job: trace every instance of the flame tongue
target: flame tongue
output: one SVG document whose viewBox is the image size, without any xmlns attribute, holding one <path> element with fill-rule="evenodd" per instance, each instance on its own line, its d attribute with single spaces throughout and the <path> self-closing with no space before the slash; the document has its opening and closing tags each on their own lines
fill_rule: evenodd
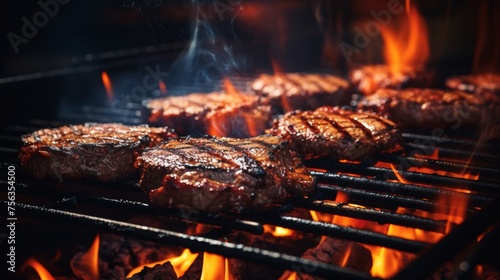
<svg viewBox="0 0 500 280">
<path fill-rule="evenodd" d="M 29 259 L 26 263 L 25 265 L 28 266 L 32 267 L 38 274 L 41 280 L 55 280 L 55 278 L 48 272 L 46 268 L 37 261 L 33 259 Z"/>
<path fill-rule="evenodd" d="M 422 69 L 427 60 L 430 52 L 429 49 L 428 37 L 426 25 L 424 20 L 415 7 L 409 7 L 412 5 L 407 5 L 407 20 L 403 21 L 398 29 L 395 29 L 387 27 L 381 27 L 381 34 L 385 44 L 384 56 L 392 74 L 397 75 L 401 75 L 406 72 L 413 69 Z"/>
<path fill-rule="evenodd" d="M 228 267 L 228 261 L 225 257 L 218 255 L 210 253 L 205 252 L 203 256 L 203 264 L 201 276 L 200 280 L 231 280 L 231 278 Z"/>
</svg>

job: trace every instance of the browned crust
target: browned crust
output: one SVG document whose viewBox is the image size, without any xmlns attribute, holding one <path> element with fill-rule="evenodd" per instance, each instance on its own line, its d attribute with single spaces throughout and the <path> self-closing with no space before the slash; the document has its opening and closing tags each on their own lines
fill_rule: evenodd
<svg viewBox="0 0 500 280">
<path fill-rule="evenodd" d="M 259 136 L 246 139 L 224 138 L 182 138 L 171 140 L 146 151 L 137 159 L 136 164 L 141 170 L 141 187 L 150 194 L 151 202 L 158 206 L 194 209 L 215 212 L 227 210 L 238 212 L 267 209 L 272 203 L 279 203 L 289 199 L 294 196 L 308 194 L 314 189 L 315 181 L 297 157 L 290 152 L 286 143 L 277 137 L 271 136 Z"/>
<path fill-rule="evenodd" d="M 204 135 L 237 137 L 245 137 L 256 136 L 260 134 L 268 127 L 271 116 L 271 110 L 269 106 L 260 104 L 259 98 L 253 95 L 247 94 L 229 94 L 222 92 L 214 92 L 210 93 L 194 93 L 182 96 L 175 96 L 151 100 L 145 105 L 150 111 L 149 123 L 157 125 L 163 125 L 174 128 L 179 135 Z"/>
<path fill-rule="evenodd" d="M 111 181 L 129 178 L 135 174 L 134 162 L 137 157 L 145 148 L 153 146 L 166 139 L 176 137 L 175 133 L 166 128 L 151 128 L 147 126 L 127 126 L 115 123 L 105 124 L 89 124 L 82 125 L 71 125 L 54 128 L 42 129 L 22 137 L 23 146 L 21 148 L 19 156 L 21 167 L 26 170 L 37 179 L 54 178 L 61 180 L 86 179 L 94 179 L 102 181 Z"/>
<path fill-rule="evenodd" d="M 459 126 L 470 127 L 479 126 L 484 120 L 484 118 L 497 119 L 500 106 L 500 100 L 494 96 L 485 97 L 468 94 L 464 92 L 453 90 L 423 89 L 409 88 L 411 89 L 400 90 L 382 89 L 377 91 L 374 95 L 368 96 L 358 104 L 359 108 L 363 110 L 373 111 L 394 121 L 401 127 L 406 129 L 413 128 L 427 129 L 440 128 L 445 129 L 452 128 L 456 129 Z"/>
<path fill-rule="evenodd" d="M 278 112 L 284 112 L 299 109 L 305 110 L 314 109 L 324 105 L 347 105 L 349 98 L 347 94 L 349 83 L 345 80 L 335 75 L 321 74 L 288 73 L 286 74 L 275 74 L 277 75 L 262 74 L 253 81 L 251 87 L 257 94 L 263 98 L 263 102 L 268 103 Z"/>
<path fill-rule="evenodd" d="M 483 73 L 481 74 L 477 74 L 457 76 L 448 78 L 445 83 L 448 88 L 455 90 L 459 90 L 472 93 L 479 94 L 488 94 L 486 93 L 500 94 L 500 73 Z"/>
<path fill-rule="evenodd" d="M 355 90 L 366 95 L 370 95 L 376 92 L 377 90 L 386 88 L 391 89 L 399 89 L 411 87 L 428 87 L 432 86 L 435 76 L 432 72 L 420 68 L 408 69 L 404 70 L 399 74 L 394 74 L 387 65 L 366 65 L 355 69 L 350 72 L 349 76 Z"/>
<path fill-rule="evenodd" d="M 289 142 L 292 148 L 298 153 L 301 158 L 308 159 L 312 158 L 325 157 L 337 159 L 358 160 L 366 159 L 374 153 L 390 150 L 401 141 L 401 134 L 394 123 L 386 119 L 370 113 L 358 112 L 353 112 L 333 107 L 321 107 L 314 111 L 302 111 L 298 110 L 285 114 L 282 118 L 274 120 L 273 127 L 268 132 L 274 135 L 278 135 Z"/>
</svg>

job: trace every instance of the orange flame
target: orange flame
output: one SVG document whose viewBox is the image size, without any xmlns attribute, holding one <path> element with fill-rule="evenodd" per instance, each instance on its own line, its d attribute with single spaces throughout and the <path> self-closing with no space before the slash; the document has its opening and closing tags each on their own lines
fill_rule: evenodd
<svg viewBox="0 0 500 280">
<path fill-rule="evenodd" d="M 112 100 L 114 95 L 112 85 L 108 74 L 106 73 L 108 72 L 103 71 L 101 74 L 101 78 L 105 88 L 107 97 L 110 102 Z"/>
<path fill-rule="evenodd" d="M 25 264 L 27 266 L 29 266 L 33 268 L 38 274 L 41 280 L 55 280 L 55 279 L 48 271 L 44 266 L 34 259 L 30 258 Z"/>
<path fill-rule="evenodd" d="M 289 229 L 277 226 L 264 225 L 264 233 L 269 233 L 274 236 L 277 237 L 281 237 L 292 236 L 294 232 L 294 231 Z"/>
<path fill-rule="evenodd" d="M 200 280 L 222 280 L 220 279 L 228 280 L 232 280 L 229 269 L 228 259 L 222 256 L 210 253 L 205 252 L 203 256 L 203 265 Z"/>
<path fill-rule="evenodd" d="M 271 59 L 271 62 L 274 74 L 278 83 L 282 83 L 282 80 L 284 76 L 284 72 L 280 65 L 279 65 L 275 59 Z M 290 104 L 290 103 L 286 94 L 282 94 L 281 97 L 281 101 L 283 108 L 285 112 L 292 111 L 293 109 Z"/>
<path fill-rule="evenodd" d="M 223 80 L 223 88 L 225 92 L 226 93 L 235 97 L 239 97 L 238 98 L 242 96 L 242 94 L 234 85 L 231 81 L 230 79 L 225 77 Z"/>
<path fill-rule="evenodd" d="M 400 182 L 406 184 L 410 184 L 410 182 L 404 178 L 404 177 L 400 175 L 395 166 L 391 163 L 390 166 L 395 175 Z"/>
<path fill-rule="evenodd" d="M 224 92 L 234 98 L 235 98 L 234 102 L 244 102 L 247 98 L 247 96 L 236 88 L 229 78 L 225 77 L 223 80 L 223 86 Z M 250 135 L 257 136 L 259 133 L 259 129 L 251 113 L 247 112 L 239 112 L 240 116 L 244 121 L 248 131 Z M 226 122 L 223 120 L 218 120 L 214 117 L 209 125 L 208 132 L 209 135 L 222 137 L 227 135 L 225 135 L 227 129 L 221 128 L 219 124 Z"/>
<path fill-rule="evenodd" d="M 159 86 L 160 92 L 164 95 L 168 94 L 167 93 L 167 88 L 165 82 L 162 80 L 161 79 L 158 83 L 158 88 Z"/>
<path fill-rule="evenodd" d="M 98 234 L 94 239 L 93 243 L 87 252 L 84 253 L 81 257 L 81 264 L 85 266 L 86 270 L 88 271 L 88 275 L 93 279 L 99 279 L 99 272 L 98 261 L 99 247 L 100 239 Z"/>
<path fill-rule="evenodd" d="M 176 257 L 168 258 L 164 260 L 143 265 L 139 266 L 135 268 L 129 272 L 126 278 L 130 278 L 135 274 L 140 272 L 144 267 L 153 267 L 156 265 L 160 265 L 170 261 L 178 277 L 182 277 L 189 268 L 195 260 L 199 253 L 193 253 L 188 249 L 184 249 L 181 255 Z"/>
<path fill-rule="evenodd" d="M 425 22 L 423 18 L 418 12 L 417 7 L 409 7 L 412 5 L 407 2 L 407 20 L 403 21 L 400 28 L 396 29 L 392 29 L 388 27 L 381 27 L 381 34 L 385 44 L 384 55 L 391 72 L 395 75 L 400 75 L 409 69 L 415 69 L 422 68 L 426 62 L 429 56 L 429 46 L 427 30 Z"/>
</svg>

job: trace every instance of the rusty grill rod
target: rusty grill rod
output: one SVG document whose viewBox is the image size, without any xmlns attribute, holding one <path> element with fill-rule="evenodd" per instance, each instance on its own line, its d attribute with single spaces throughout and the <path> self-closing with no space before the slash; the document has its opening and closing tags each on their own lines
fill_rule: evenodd
<svg viewBox="0 0 500 280">
<path fill-rule="evenodd" d="M 391 182 L 383 181 L 361 177 L 357 177 L 341 174 L 326 172 L 311 171 L 312 175 L 319 179 L 319 182 L 333 184 L 342 187 L 346 187 L 352 189 L 356 189 L 364 191 L 373 191 L 412 197 L 413 198 L 433 200 L 435 201 L 444 197 L 451 199 L 466 199 L 471 207 L 478 207 L 491 200 L 491 197 L 473 193 L 469 194 L 438 188 L 428 187 L 411 184 L 407 184 L 396 182 Z M 418 202 L 423 200 L 414 200 Z"/>
<path fill-rule="evenodd" d="M 500 197 L 498 197 L 473 216 L 468 218 L 442 239 L 419 257 L 404 268 L 392 279 L 396 280 L 419 279 L 425 279 L 434 271 L 444 263 L 452 258 L 464 248 L 468 244 L 475 242 L 478 237 L 490 227 L 494 224 L 500 222 L 500 217 L 498 214 L 500 211 Z"/>
<path fill-rule="evenodd" d="M 18 203 L 16 206 L 17 213 L 42 220 L 62 222 L 80 227 L 84 226 L 99 230 L 123 235 L 123 234 L 140 239 L 167 244 L 174 244 L 198 251 L 205 251 L 229 257 L 266 265 L 272 264 L 277 267 L 289 270 L 299 270 L 307 267 L 307 273 L 328 278 L 333 277 L 344 279 L 362 280 L 375 279 L 361 272 L 309 260 L 294 256 L 273 251 L 255 248 L 233 243 L 198 236 L 194 236 L 178 232 L 161 229 L 139 225 L 93 216 L 69 212 L 37 206 Z M 2 200 L 2 204 L 7 205 L 7 202 Z"/>
</svg>

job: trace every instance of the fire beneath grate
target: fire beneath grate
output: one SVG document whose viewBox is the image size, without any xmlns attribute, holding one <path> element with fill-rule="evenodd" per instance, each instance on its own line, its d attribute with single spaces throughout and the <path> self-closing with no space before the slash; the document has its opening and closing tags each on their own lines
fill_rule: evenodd
<svg viewBox="0 0 500 280">
<path fill-rule="evenodd" d="M 14 166 L 17 173 L 15 185 L 15 214 L 19 231 L 27 229 L 33 232 L 53 224 L 63 232 L 53 233 L 60 238 L 66 237 L 65 227 L 88 231 L 90 235 L 112 233 L 117 236 L 152 242 L 161 246 L 177 246 L 176 253 L 187 248 L 193 253 L 204 253 L 207 260 L 218 254 L 229 273 L 237 274 L 228 263 L 245 263 L 249 267 L 255 264 L 263 265 L 263 275 L 277 270 L 282 279 L 309 279 L 306 275 L 344 279 L 365 279 L 394 277 L 394 279 L 423 279 L 430 277 L 484 278 L 498 276 L 498 272 L 485 276 L 487 268 L 497 266 L 498 213 L 500 209 L 499 192 L 500 159 L 498 142 L 481 143 L 456 137 L 439 137 L 422 134 L 404 134 L 406 151 L 376 156 L 368 162 L 336 162 L 321 160 L 312 160 L 305 162 L 319 182 L 316 195 L 298 199 L 271 212 L 241 215 L 192 212 L 181 209 L 157 209 L 149 206 L 147 198 L 135 182 L 121 184 L 113 183 L 34 181 L 17 169 L 16 160 L 20 135 L 43 127 L 60 125 L 62 123 L 33 120 L 26 126 L 7 126 L 0 136 L 0 151 L 4 159 L 1 182 L 3 194 L 8 191 L 7 166 Z M 18 263 L 38 254 L 32 248 L 26 248 L 18 239 Z M 327 247 L 341 255 L 327 258 L 320 255 Z M 139 217 L 160 222 L 151 224 L 130 217 Z M 99 108 L 86 108 L 94 117 Z M 365 251 L 370 253 L 367 260 L 362 256 Z M 19 277 L 27 274 L 26 267 Z M 123 271 L 119 278 L 130 272 Z M 272 239 L 263 241 L 263 236 Z M 10 201 L 2 200 L 6 206 Z"/>
</svg>

